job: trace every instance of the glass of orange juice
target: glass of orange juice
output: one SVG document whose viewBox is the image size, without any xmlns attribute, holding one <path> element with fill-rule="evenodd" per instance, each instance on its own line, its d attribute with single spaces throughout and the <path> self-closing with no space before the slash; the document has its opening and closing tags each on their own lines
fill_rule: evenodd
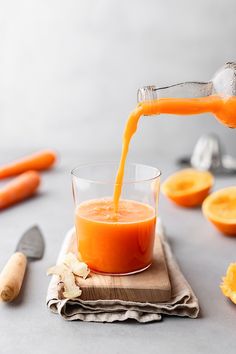
<svg viewBox="0 0 236 354">
<path fill-rule="evenodd" d="M 131 274 L 142 271 L 148 268 L 152 262 L 159 192 L 160 175 L 160 171 L 154 167 L 138 164 L 127 164 L 125 168 L 125 173 L 122 185 L 122 190 L 117 212 L 115 212 L 113 198 L 115 178 L 118 167 L 118 163 L 105 163 L 99 164 L 82 165 L 72 170 L 72 175 L 73 193 L 75 205 L 75 225 L 79 251 L 84 262 L 86 262 L 92 271 L 108 274 Z"/>
</svg>

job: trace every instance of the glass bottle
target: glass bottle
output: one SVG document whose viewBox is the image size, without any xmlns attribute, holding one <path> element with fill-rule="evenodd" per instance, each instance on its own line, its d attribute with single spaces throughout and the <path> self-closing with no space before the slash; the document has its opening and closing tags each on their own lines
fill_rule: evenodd
<svg viewBox="0 0 236 354">
<path fill-rule="evenodd" d="M 154 85 L 142 87 L 138 89 L 137 97 L 140 104 L 144 103 L 148 103 L 151 105 L 154 101 L 157 108 L 159 107 L 154 114 L 160 114 L 164 113 L 171 114 L 196 114 L 209 112 L 213 113 L 220 122 L 229 127 L 236 128 L 236 63 L 232 62 L 228 62 L 219 70 L 216 73 L 210 81 L 206 82 L 186 82 L 164 87 L 158 87 Z M 150 109 L 150 114 L 152 114 L 152 110 Z"/>
</svg>

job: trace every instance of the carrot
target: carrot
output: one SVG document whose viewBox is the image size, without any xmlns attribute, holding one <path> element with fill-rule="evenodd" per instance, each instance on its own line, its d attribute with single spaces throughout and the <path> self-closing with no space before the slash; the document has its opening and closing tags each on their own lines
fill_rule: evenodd
<svg viewBox="0 0 236 354">
<path fill-rule="evenodd" d="M 0 165 L 0 179 L 6 178 L 9 177 L 20 174 L 29 170 L 44 170 L 50 168 L 54 163 L 56 159 L 56 153 L 50 150 L 44 150 L 33 154 L 14 161 L 11 163 L 2 166 L 2 168 Z"/>
<path fill-rule="evenodd" d="M 40 176 L 38 172 L 34 171 L 28 171 L 13 179 L 11 182 L 7 183 L 4 187 L 0 189 L 0 210 L 8 207 L 29 197 L 34 194 L 38 187 L 40 183 Z"/>
</svg>

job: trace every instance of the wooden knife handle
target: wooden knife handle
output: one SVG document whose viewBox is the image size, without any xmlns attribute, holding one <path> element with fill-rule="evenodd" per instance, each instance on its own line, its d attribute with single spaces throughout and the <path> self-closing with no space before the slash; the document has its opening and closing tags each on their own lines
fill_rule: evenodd
<svg viewBox="0 0 236 354">
<path fill-rule="evenodd" d="M 15 299 L 18 295 L 20 291 L 22 284 L 26 268 L 27 260 L 26 256 L 22 253 L 16 251 L 10 258 L 0 274 L 0 299 L 6 302 L 9 302 Z"/>
</svg>

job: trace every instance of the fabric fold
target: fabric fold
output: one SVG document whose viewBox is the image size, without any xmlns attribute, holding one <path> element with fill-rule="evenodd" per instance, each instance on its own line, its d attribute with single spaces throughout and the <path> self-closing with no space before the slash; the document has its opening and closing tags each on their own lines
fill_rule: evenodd
<svg viewBox="0 0 236 354">
<path fill-rule="evenodd" d="M 172 316 L 176 316 L 193 318 L 197 318 L 199 313 L 199 306 L 198 301 L 193 291 L 181 271 L 173 255 L 169 244 L 162 227 L 161 222 L 158 222 L 158 228 L 157 233 L 161 239 L 171 284 L 172 294 L 171 299 L 166 303 L 135 302 L 119 300 L 83 300 L 79 298 L 71 299 L 60 299 L 58 292 L 58 276 L 53 276 L 50 282 L 48 289 L 46 302 L 49 309 L 53 312 L 58 314 L 68 321 L 79 320 L 90 322 L 105 322 L 124 321 L 131 319 L 144 323 L 156 321 L 160 321 L 164 315 Z M 57 264 L 61 262 L 65 254 L 70 251 L 75 237 L 74 229 L 68 230 L 68 232 L 62 245 L 60 253 L 57 260 Z"/>
</svg>

